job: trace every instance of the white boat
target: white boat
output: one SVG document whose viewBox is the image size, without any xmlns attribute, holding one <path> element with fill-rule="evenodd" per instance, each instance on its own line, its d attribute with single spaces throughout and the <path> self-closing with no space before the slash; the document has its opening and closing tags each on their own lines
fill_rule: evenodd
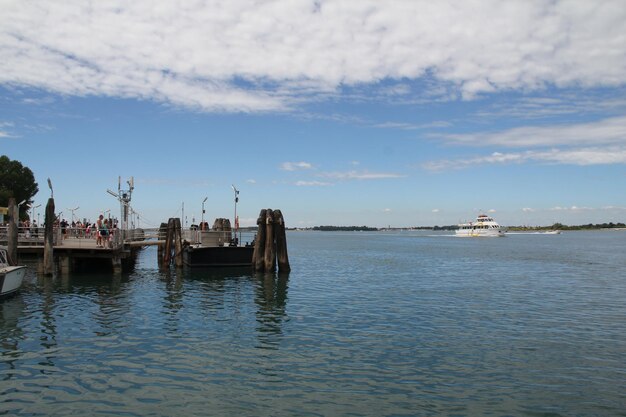
<svg viewBox="0 0 626 417">
<path fill-rule="evenodd" d="M 504 237 L 506 232 L 493 218 L 483 214 L 479 214 L 475 222 L 472 222 L 460 224 L 456 232 L 456 236 L 463 237 Z"/>
<path fill-rule="evenodd" d="M 8 262 L 6 249 L 0 249 L 0 296 L 8 295 L 18 291 L 22 284 L 26 270 L 26 266 L 10 266 Z"/>
</svg>

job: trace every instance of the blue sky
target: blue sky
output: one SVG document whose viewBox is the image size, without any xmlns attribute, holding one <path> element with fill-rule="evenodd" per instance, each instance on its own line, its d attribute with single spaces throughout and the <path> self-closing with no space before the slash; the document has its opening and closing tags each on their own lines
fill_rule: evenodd
<svg viewBox="0 0 626 417">
<path fill-rule="evenodd" d="M 626 221 L 626 9 L 622 1 L 473 1 L 266 1 L 97 2 L 68 1 L 61 4 L 5 0 L 0 17 L 0 152 L 32 169 L 40 186 L 34 204 L 44 204 L 50 194 L 45 179 L 52 179 L 57 210 L 69 218 L 69 208 L 80 207 L 76 216 L 93 219 L 104 210 L 120 211 L 117 201 L 105 191 L 134 176 L 133 208 L 141 215 L 143 226 L 153 226 L 184 213 L 188 224 L 199 217 L 205 196 L 206 219 L 234 216 L 232 183 L 241 191 L 237 210 L 243 225 L 253 225 L 261 208 L 281 208 L 289 227 L 323 225 L 413 226 L 454 224 L 488 211 L 503 225 Z"/>
</svg>

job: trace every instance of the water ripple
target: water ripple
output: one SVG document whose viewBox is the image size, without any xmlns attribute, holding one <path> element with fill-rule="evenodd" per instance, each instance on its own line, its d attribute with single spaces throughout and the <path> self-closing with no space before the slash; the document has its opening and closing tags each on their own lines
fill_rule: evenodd
<svg viewBox="0 0 626 417">
<path fill-rule="evenodd" d="M 21 294 L 0 303 L 0 415 L 123 415 L 128 416 L 205 415 L 304 416 L 525 415 L 529 416 L 624 415 L 626 400 L 620 382 L 626 380 L 623 358 L 626 353 L 626 308 L 623 303 L 626 235 L 593 233 L 555 236 L 512 236 L 505 239 L 443 239 L 418 233 L 290 233 L 291 274 L 255 274 L 248 271 L 158 271 L 153 249 L 143 251 L 133 274 L 120 276 L 86 274 L 46 279 L 30 275 Z"/>
</svg>

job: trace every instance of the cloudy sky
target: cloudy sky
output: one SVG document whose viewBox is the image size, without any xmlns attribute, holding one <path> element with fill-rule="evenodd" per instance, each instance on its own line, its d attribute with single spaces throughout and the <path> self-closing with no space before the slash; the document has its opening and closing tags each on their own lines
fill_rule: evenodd
<svg viewBox="0 0 626 417">
<path fill-rule="evenodd" d="M 242 225 L 254 224 L 260 208 L 281 208 L 289 226 L 338 225 L 403 226 L 454 224 L 489 211 L 504 225 L 626 221 L 626 5 L 624 1 L 494 0 L 436 1 L 408 0 L 228 1 L 212 0 L 146 1 L 0 1 L 0 152 L 32 168 L 40 187 L 35 204 L 45 203 L 50 194 L 45 179 L 51 178 L 58 212 L 79 206 L 76 215 L 93 219 L 104 210 L 118 211 L 117 201 L 105 191 L 134 176 L 133 205 L 148 227 L 184 213 L 188 223 L 200 218 L 203 198 L 208 218 L 233 217 L 233 183 L 240 191 L 239 213 Z"/>
</svg>

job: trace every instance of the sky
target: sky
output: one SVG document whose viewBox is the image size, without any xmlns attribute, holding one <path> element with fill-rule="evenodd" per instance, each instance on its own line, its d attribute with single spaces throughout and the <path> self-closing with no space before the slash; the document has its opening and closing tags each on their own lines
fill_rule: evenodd
<svg viewBox="0 0 626 417">
<path fill-rule="evenodd" d="M 455 224 L 489 212 L 502 225 L 578 224 L 626 221 L 626 7 L 624 0 L 589 1 L 531 0 L 439 0 L 334 0 L 300 1 L 180 0 L 176 1 L 0 0 L 0 153 L 32 169 L 39 187 L 32 210 L 37 219 L 51 194 L 46 181 L 52 181 L 56 209 L 62 216 L 93 219 L 106 210 L 119 216 L 119 201 L 106 191 L 127 190 L 131 176 L 134 184 L 131 205 L 139 215 L 139 227 L 154 227 L 172 217 L 182 217 L 184 224 L 235 215 L 233 184 L 240 192 L 236 210 L 242 226 L 252 226 L 262 208 L 281 209 L 287 226 L 354 225 L 405 227 Z"/>
</svg>

